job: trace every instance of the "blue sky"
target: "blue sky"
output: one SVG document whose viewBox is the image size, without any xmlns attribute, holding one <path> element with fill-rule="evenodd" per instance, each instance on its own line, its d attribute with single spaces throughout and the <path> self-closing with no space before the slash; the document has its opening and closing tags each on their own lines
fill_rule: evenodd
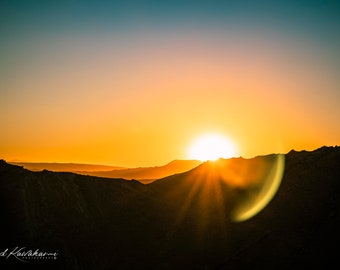
<svg viewBox="0 0 340 270">
<path fill-rule="evenodd" d="M 184 23 L 202 23 L 241 24 L 250 25 L 257 24 L 265 27 L 269 25 L 274 28 L 298 33 L 310 36 L 333 36 L 338 34 L 339 26 L 340 5 L 338 1 L 213 1 L 95 1 L 79 1 L 75 0 L 63 1 L 1 1 L 1 29 L 4 34 L 15 31 L 19 34 L 28 31 L 63 31 L 82 30 L 86 31 L 87 27 L 107 28 L 112 30 L 127 27 L 137 27 L 142 23 L 180 25 Z"/>
</svg>

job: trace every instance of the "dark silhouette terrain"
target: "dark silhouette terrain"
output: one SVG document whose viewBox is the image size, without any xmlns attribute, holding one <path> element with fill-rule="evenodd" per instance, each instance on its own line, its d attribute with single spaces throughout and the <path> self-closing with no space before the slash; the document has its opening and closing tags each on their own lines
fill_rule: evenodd
<svg viewBox="0 0 340 270">
<path fill-rule="evenodd" d="M 58 260 L 52 261 L 23 263 L 13 258 L 6 259 L 0 256 L 0 263 L 8 267 L 64 269 L 302 269 L 316 268 L 327 269 L 338 263 L 337 244 L 339 224 L 340 147 L 323 147 L 314 151 L 289 152 L 286 156 L 286 166 L 281 186 L 276 195 L 266 208 L 251 219 L 238 223 L 231 221 L 230 214 L 244 190 L 224 180 L 230 172 L 230 162 L 251 168 L 246 174 L 250 178 L 256 171 L 252 164 L 257 160 L 270 160 L 273 155 L 248 159 L 221 160 L 217 163 L 207 162 L 187 172 L 167 177 L 147 185 L 134 181 L 101 178 L 74 174 L 44 171 L 32 172 L 21 167 L 7 164 L 4 160 L 0 162 L 0 198 L 2 214 L 0 252 L 9 247 L 21 246 L 58 251 Z"/>
</svg>

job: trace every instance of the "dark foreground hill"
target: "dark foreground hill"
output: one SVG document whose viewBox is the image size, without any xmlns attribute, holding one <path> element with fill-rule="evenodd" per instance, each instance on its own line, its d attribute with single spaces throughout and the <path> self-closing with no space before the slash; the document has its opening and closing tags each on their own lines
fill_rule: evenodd
<svg viewBox="0 0 340 270">
<path fill-rule="evenodd" d="M 70 173 L 34 172 L 0 161 L 0 188 L 1 218 L 0 265 L 4 264 L 7 268 L 76 269 L 300 269 L 316 268 L 329 269 L 333 263 L 338 264 L 337 254 L 339 218 L 340 147 L 324 147 L 312 152 L 291 152 L 286 155 L 286 165 L 282 183 L 276 195 L 266 208 L 252 218 L 243 222 L 233 222 L 230 215 L 243 192 L 242 182 L 233 183 L 225 180 L 240 173 L 252 180 L 258 173 L 257 165 L 272 158 L 268 156 L 247 160 L 242 159 L 226 160 L 215 163 L 205 163 L 188 172 L 165 178 L 148 185 L 120 179 L 109 179 L 78 175 Z M 16 247 L 58 252 L 56 259 L 20 261 L 13 256 L 7 258 L 2 255 Z"/>
</svg>

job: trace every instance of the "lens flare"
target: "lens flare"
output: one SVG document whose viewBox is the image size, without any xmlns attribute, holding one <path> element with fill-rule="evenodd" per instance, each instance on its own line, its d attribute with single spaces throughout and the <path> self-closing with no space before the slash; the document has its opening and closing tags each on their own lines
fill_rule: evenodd
<svg viewBox="0 0 340 270">
<path fill-rule="evenodd" d="M 265 166 L 258 166 L 262 169 L 259 173 L 246 188 L 243 189 L 235 207 L 232 213 L 232 220 L 236 222 L 244 221 L 254 216 L 266 207 L 273 198 L 279 189 L 284 171 L 285 163 L 285 157 L 282 153 L 274 156 L 273 160 L 268 162 Z"/>
</svg>

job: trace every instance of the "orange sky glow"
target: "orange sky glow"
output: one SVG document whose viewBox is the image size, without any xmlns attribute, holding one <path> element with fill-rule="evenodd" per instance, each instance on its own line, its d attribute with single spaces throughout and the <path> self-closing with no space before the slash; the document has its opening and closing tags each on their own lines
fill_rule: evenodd
<svg viewBox="0 0 340 270">
<path fill-rule="evenodd" d="M 312 150 L 321 146 L 339 144 L 340 133 L 339 116 L 339 78 L 334 59 L 316 43 L 271 31 L 248 27 L 243 29 L 211 27 L 197 29 L 188 27 L 167 32 L 156 28 L 105 35 L 94 33 L 82 33 L 60 37 L 32 35 L 24 45 L 9 49 L 5 52 L 11 59 L 10 64 L 2 68 L 0 102 L 0 158 L 7 160 L 90 163 L 123 166 L 152 166 L 161 165 L 175 159 L 187 159 L 188 148 L 197 137 L 206 133 L 216 133 L 226 137 L 236 145 L 238 156 L 248 157 L 272 153 L 285 153 L 292 149 Z"/>
</svg>

